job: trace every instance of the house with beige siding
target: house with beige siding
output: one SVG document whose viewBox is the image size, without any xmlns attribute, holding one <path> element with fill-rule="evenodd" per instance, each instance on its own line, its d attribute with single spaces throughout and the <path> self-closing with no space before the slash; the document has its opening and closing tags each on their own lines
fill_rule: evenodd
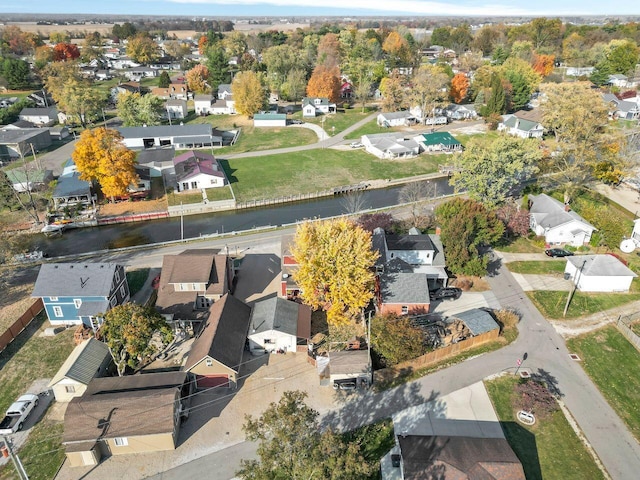
<svg viewBox="0 0 640 480">
<path fill-rule="evenodd" d="M 218 301 L 211 306 L 209 316 L 202 326 L 194 341 L 183 370 L 195 374 L 198 388 L 206 389 L 220 387 L 237 388 L 238 376 L 250 323 L 251 307 L 227 293 Z"/>
<path fill-rule="evenodd" d="M 67 460 L 72 467 L 97 465 L 102 458 L 114 455 L 122 455 L 172 450 L 176 447 L 182 414 L 187 409 L 193 383 L 186 372 L 162 372 L 119 377 L 97 378 L 92 380 L 83 395 L 70 401 L 64 416 L 64 431 L 62 443 L 65 447 Z"/>
<path fill-rule="evenodd" d="M 86 390 L 89 383 L 93 378 L 105 376 L 112 362 L 112 357 L 106 344 L 94 338 L 90 338 L 77 345 L 47 386 L 52 389 L 56 402 L 68 402 L 73 398 L 81 396 Z"/>
</svg>

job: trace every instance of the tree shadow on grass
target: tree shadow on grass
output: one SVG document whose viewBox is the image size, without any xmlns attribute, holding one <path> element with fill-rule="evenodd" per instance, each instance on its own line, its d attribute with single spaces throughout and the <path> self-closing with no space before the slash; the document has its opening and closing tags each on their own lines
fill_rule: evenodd
<svg viewBox="0 0 640 480">
<path fill-rule="evenodd" d="M 220 165 L 224 171 L 230 184 L 237 183 L 238 183 L 238 179 L 236 178 L 234 174 L 237 169 L 233 169 L 230 165 L 228 160 L 224 159 L 218 159 L 218 161 Z"/>
</svg>

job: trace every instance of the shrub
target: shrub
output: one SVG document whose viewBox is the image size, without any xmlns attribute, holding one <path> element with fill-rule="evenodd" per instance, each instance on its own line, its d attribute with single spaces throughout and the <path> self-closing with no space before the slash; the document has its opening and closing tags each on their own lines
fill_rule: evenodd
<svg viewBox="0 0 640 480">
<path fill-rule="evenodd" d="M 546 386 L 542 383 L 532 380 L 524 380 L 516 386 L 517 403 L 516 407 L 534 413 L 539 416 L 543 416 L 551 413 L 558 409 L 558 405 L 555 398 Z"/>
<path fill-rule="evenodd" d="M 546 244 L 546 242 L 545 237 L 541 236 L 535 236 L 532 241 L 533 245 L 537 247 L 544 248 Z"/>
<path fill-rule="evenodd" d="M 469 291 L 473 286 L 473 280 L 469 278 L 460 278 L 455 280 L 455 286 L 463 290 L 464 291 Z"/>
<path fill-rule="evenodd" d="M 510 329 L 516 327 L 520 320 L 520 315 L 516 311 L 504 309 L 493 311 L 494 315 L 501 328 L 501 333 L 506 329 Z"/>
</svg>

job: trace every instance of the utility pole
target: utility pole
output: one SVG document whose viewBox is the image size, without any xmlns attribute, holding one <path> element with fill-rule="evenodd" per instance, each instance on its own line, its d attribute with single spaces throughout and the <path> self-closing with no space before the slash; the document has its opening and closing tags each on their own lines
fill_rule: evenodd
<svg viewBox="0 0 640 480">
<path fill-rule="evenodd" d="M 19 476 L 20 480 L 30 480 L 18 456 L 13 452 L 12 445 L 10 439 L 6 436 L 2 436 L 3 440 L 6 447 L 9 455 L 14 465 L 15 469 Z"/>
<path fill-rule="evenodd" d="M 577 288 L 577 285 L 580 277 L 582 273 L 584 267 L 586 263 L 586 260 L 584 260 L 581 267 L 580 268 L 576 274 L 573 279 L 574 283 L 573 287 L 570 292 L 567 299 L 563 313 L 563 318 L 566 317 L 567 312 L 570 304 L 570 302 Z"/>
<path fill-rule="evenodd" d="M 180 221 L 181 233 L 181 241 L 185 240 L 184 239 L 184 231 L 183 212 L 183 205 L 181 201 Z"/>
</svg>

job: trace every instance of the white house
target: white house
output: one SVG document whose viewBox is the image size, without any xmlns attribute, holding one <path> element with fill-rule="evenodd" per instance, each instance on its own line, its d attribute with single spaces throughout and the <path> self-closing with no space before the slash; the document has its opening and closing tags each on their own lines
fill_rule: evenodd
<svg viewBox="0 0 640 480">
<path fill-rule="evenodd" d="M 306 351 L 307 347 L 307 341 L 310 336 L 311 310 L 308 306 L 281 298 L 273 297 L 255 303 L 252 310 L 248 335 L 250 352 L 255 353 L 296 352 L 298 344 Z"/>
<path fill-rule="evenodd" d="M 599 255 L 582 255 L 567 257 L 567 263 L 565 268 L 565 272 L 575 284 L 580 291 L 589 292 L 628 292 L 631 285 L 632 281 L 637 275 L 622 263 L 622 262 L 612 255 L 606 254 Z"/>
<path fill-rule="evenodd" d="M 188 112 L 187 105 L 187 101 L 183 99 L 171 99 L 167 100 L 165 106 L 168 118 L 172 119 L 183 119 L 187 116 Z"/>
<path fill-rule="evenodd" d="M 89 383 L 93 378 L 106 376 L 112 360 L 112 357 L 106 344 L 93 338 L 89 338 L 76 346 L 72 352 L 47 386 L 53 390 L 55 399 L 59 402 L 69 402 L 72 398 L 81 396 L 85 391 Z"/>
<path fill-rule="evenodd" d="M 227 95 L 223 98 L 216 98 L 209 94 L 199 94 L 194 96 L 194 107 L 197 115 L 222 114 L 235 114 L 235 102 L 231 95 Z"/>
<path fill-rule="evenodd" d="M 56 123 L 58 119 L 58 110 L 54 107 L 43 108 L 23 108 L 19 115 L 19 119 L 22 120 L 28 121 L 38 126 L 50 126 Z"/>
<path fill-rule="evenodd" d="M 286 114 L 270 113 L 264 113 L 260 114 L 254 114 L 254 127 L 285 127 L 287 122 L 287 118 Z"/>
<path fill-rule="evenodd" d="M 365 135 L 361 137 L 361 141 L 364 146 L 366 151 L 382 159 L 386 158 L 389 159 L 411 157 L 415 156 L 419 153 L 420 145 L 414 139 L 406 137 L 397 138 L 395 134 L 389 134 L 383 133 L 381 134 L 375 134 Z"/>
<path fill-rule="evenodd" d="M 118 127 L 116 128 L 123 138 L 122 142 L 127 148 L 134 149 L 142 149 L 156 147 L 164 147 L 173 146 L 178 149 L 183 149 L 202 148 L 216 146 L 222 146 L 223 141 L 221 132 L 213 129 L 210 124 L 191 124 L 185 125 L 181 124 L 134 127 Z"/>
<path fill-rule="evenodd" d="M 336 112 L 336 103 L 330 103 L 328 98 L 324 97 L 320 98 L 316 97 L 306 97 L 302 99 L 302 107 L 303 117 L 315 117 L 320 114 L 327 114 Z"/>
<path fill-rule="evenodd" d="M 497 131 L 504 131 L 508 134 L 522 138 L 542 138 L 544 129 L 541 123 L 523 118 L 518 113 L 503 115 L 503 120 L 498 124 Z"/>
<path fill-rule="evenodd" d="M 225 173 L 213 155 L 198 151 L 189 151 L 177 156 L 173 159 L 177 189 L 180 192 L 188 190 L 222 187 L 227 183 Z"/>
<path fill-rule="evenodd" d="M 538 195 L 529 195 L 530 207 L 530 227 L 538 236 L 544 236 L 547 244 L 569 244 L 573 246 L 580 246 L 588 243 L 593 232 L 597 229 L 575 212 L 570 209 L 570 207 L 545 194 Z"/>
<path fill-rule="evenodd" d="M 404 126 L 408 126 L 416 122 L 416 117 L 411 112 L 407 111 L 401 111 L 399 112 L 392 112 L 380 113 L 377 117 L 377 125 L 387 127 Z"/>
</svg>

